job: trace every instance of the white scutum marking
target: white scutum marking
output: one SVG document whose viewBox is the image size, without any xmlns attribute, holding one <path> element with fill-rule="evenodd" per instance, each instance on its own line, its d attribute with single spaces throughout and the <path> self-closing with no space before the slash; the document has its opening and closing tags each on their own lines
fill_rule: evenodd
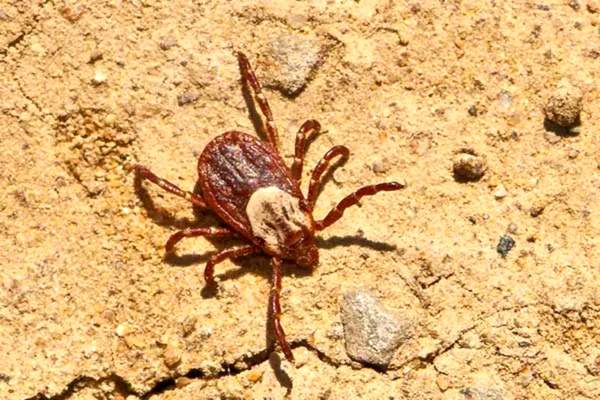
<svg viewBox="0 0 600 400">
<path fill-rule="evenodd" d="M 286 238 L 291 232 L 295 232 L 309 226 L 309 222 L 306 215 L 300 208 L 299 199 L 276 187 L 272 186 L 259 189 L 253 193 L 247 205 L 246 210 L 252 230 L 253 235 L 263 239 L 268 247 L 279 252 Z"/>
</svg>

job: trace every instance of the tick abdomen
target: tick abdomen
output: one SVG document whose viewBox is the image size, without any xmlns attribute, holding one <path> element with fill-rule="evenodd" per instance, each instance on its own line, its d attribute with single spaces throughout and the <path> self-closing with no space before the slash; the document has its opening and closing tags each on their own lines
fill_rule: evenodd
<svg viewBox="0 0 600 400">
<path fill-rule="evenodd" d="M 228 132 L 216 138 L 208 144 L 200 157 L 198 166 L 199 178 L 203 198 L 216 212 L 225 221 L 245 236 L 251 238 L 253 234 L 248 228 L 252 225 L 246 211 L 250 199 L 256 191 L 262 188 L 275 187 L 288 194 L 299 199 L 303 197 L 296 183 L 290 179 L 288 170 L 282 159 L 270 145 L 260 141 L 255 137 L 239 132 Z"/>
</svg>

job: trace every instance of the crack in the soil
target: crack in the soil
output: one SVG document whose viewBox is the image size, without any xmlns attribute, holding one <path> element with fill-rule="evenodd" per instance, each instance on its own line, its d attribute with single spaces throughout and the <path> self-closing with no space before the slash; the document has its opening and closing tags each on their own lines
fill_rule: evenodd
<svg viewBox="0 0 600 400">
<path fill-rule="evenodd" d="M 83 389 L 89 387 L 97 387 L 103 384 L 112 382 L 115 387 L 115 391 L 125 395 L 136 394 L 131 388 L 131 384 L 122 377 L 114 373 L 104 377 L 98 378 L 94 378 L 87 376 L 81 376 L 76 378 L 68 384 L 63 391 L 55 395 L 49 397 L 42 393 L 39 393 L 25 400 L 66 400 Z"/>
<path fill-rule="evenodd" d="M 17 86 L 23 97 L 27 99 L 31 103 L 32 103 L 37 110 L 40 115 L 42 120 L 44 116 L 42 111 L 42 107 L 37 103 L 32 96 L 28 95 L 22 86 L 20 79 L 16 79 Z"/>
<path fill-rule="evenodd" d="M 203 372 L 201 368 L 193 368 L 183 374 L 178 374 L 164 378 L 156 382 L 152 388 L 143 393 L 137 392 L 132 388 L 132 384 L 123 377 L 115 373 L 99 378 L 94 378 L 87 376 L 81 376 L 76 378 L 67 385 L 65 389 L 56 395 L 50 396 L 40 393 L 25 400 L 67 400 L 85 388 L 98 387 L 104 383 L 113 383 L 116 391 L 125 396 L 133 395 L 145 400 L 176 388 L 176 380 L 183 378 L 210 381 L 219 379 L 226 376 L 235 376 L 243 372 L 251 370 L 254 367 L 268 361 L 275 349 L 271 346 L 257 353 L 250 356 L 245 356 L 231 363 L 221 363 L 220 368 L 221 372 L 214 374 L 207 374 Z M 336 362 L 323 352 L 312 345 L 305 338 L 290 345 L 294 349 L 303 347 L 312 352 L 323 362 L 335 367 L 339 367 L 340 363 Z M 370 366 L 364 366 L 373 369 L 379 372 L 383 372 Z M 240 363 L 245 364 L 243 368 L 238 367 Z"/>
<path fill-rule="evenodd" d="M 99 387 L 105 383 L 113 383 L 114 391 L 126 396 L 133 395 L 141 399 L 146 400 L 177 388 L 176 383 L 178 379 L 183 378 L 194 380 L 214 381 L 227 376 L 235 376 L 251 369 L 268 361 L 275 350 L 275 346 L 270 346 L 250 356 L 244 356 L 230 363 L 224 362 L 220 364 L 220 372 L 215 374 L 207 374 L 200 368 L 193 368 L 184 373 L 166 377 L 156 382 L 148 391 L 140 393 L 134 390 L 132 384 L 123 377 L 115 373 L 99 378 L 94 378 L 87 376 L 80 376 L 71 381 L 62 392 L 52 396 L 46 396 L 42 392 L 26 400 L 67 400 L 85 388 Z M 434 363 L 437 358 L 453 349 L 467 333 L 477 328 L 487 319 L 500 312 L 544 304 L 538 303 L 500 309 L 490 314 L 479 317 L 475 323 L 460 331 L 455 339 L 439 347 L 434 351 L 424 356 L 418 356 L 411 359 L 394 369 L 401 369 L 406 365 L 417 360 L 434 367 L 437 373 L 444 373 L 437 370 Z M 304 348 L 316 355 L 320 361 L 333 367 L 338 368 L 345 363 L 335 360 L 312 344 L 306 339 L 301 339 L 291 343 L 291 349 Z M 371 365 L 363 365 L 364 368 L 368 368 L 383 375 L 387 370 Z M 552 389 L 559 389 L 557 385 L 542 378 L 543 382 Z M 506 356 L 502 354 L 495 354 L 501 356 Z M 241 363 L 245 367 L 240 367 Z"/>
<path fill-rule="evenodd" d="M 142 399 L 148 399 L 155 395 L 160 394 L 175 389 L 176 379 L 183 378 L 205 380 L 215 380 L 227 376 L 235 376 L 267 361 L 274 349 L 270 347 L 250 356 L 245 356 L 232 363 L 220 363 L 221 370 L 218 374 L 210 375 L 205 374 L 200 368 L 192 368 L 186 373 L 166 378 L 159 381 L 147 392 L 137 395 Z M 235 367 L 241 362 L 247 365 L 243 368 Z"/>
</svg>

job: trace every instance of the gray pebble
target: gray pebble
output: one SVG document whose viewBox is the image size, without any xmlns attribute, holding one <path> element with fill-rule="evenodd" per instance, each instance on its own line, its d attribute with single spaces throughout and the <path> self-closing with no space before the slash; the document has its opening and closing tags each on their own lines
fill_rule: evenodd
<svg viewBox="0 0 600 400">
<path fill-rule="evenodd" d="M 344 293 L 341 309 L 341 317 L 343 325 L 346 351 L 350 358 L 360 362 L 387 367 L 400 343 L 407 338 L 408 325 L 394 313 L 386 309 L 375 296 L 365 289 L 358 289 Z"/>
<path fill-rule="evenodd" d="M 280 36 L 270 42 L 267 57 L 271 59 L 266 62 L 270 67 L 269 75 L 264 77 L 266 86 L 272 87 L 289 96 L 296 96 L 306 85 L 311 76 L 322 61 L 321 47 L 318 41 L 303 35 L 293 34 L 288 34 Z"/>
</svg>

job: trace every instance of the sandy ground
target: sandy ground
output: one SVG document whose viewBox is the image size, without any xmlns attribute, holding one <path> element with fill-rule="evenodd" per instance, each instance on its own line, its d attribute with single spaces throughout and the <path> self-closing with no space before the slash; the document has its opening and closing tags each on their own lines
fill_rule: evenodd
<svg viewBox="0 0 600 400">
<path fill-rule="evenodd" d="M 599 1 L 371 1 L 259 2 L 114 0 L 110 1 L 0 1 L 0 354 L 0 399 L 280 399 L 600 399 L 600 138 L 599 134 L 600 8 Z M 283 323 L 299 364 L 294 368 L 274 351 L 266 321 L 270 274 L 267 259 L 257 256 L 218 266 L 219 291 L 203 292 L 202 268 L 209 255 L 234 243 L 192 238 L 180 244 L 177 257 L 165 259 L 163 246 L 170 233 L 185 227 L 216 225 L 216 220 L 148 184 L 136 192 L 131 167 L 137 161 L 186 188 L 194 188 L 197 155 L 212 138 L 229 129 L 255 132 L 241 93 L 235 50 L 246 51 L 264 84 L 278 124 L 285 160 L 291 163 L 295 131 L 306 118 L 317 118 L 327 132 L 310 146 L 304 177 L 331 145 L 347 144 L 352 158 L 328 179 L 314 214 L 321 216 L 353 189 L 363 184 L 402 178 L 408 184 L 404 191 L 380 194 L 352 209 L 319 239 L 321 264 L 312 275 L 286 265 L 283 294 Z M 408 335 L 395 352 L 387 370 L 352 362 L 345 351 L 339 304 L 345 292 L 357 288 L 371 289 L 384 306 L 402 316 Z M 560 80 L 565 78 L 584 93 L 579 133 L 556 132 L 544 124 L 543 106 Z M 488 168 L 478 181 L 458 182 L 452 174 L 453 159 L 463 148 L 478 155 Z M 514 239 L 517 245 L 503 258 L 495 248 L 505 233 Z"/>
</svg>

